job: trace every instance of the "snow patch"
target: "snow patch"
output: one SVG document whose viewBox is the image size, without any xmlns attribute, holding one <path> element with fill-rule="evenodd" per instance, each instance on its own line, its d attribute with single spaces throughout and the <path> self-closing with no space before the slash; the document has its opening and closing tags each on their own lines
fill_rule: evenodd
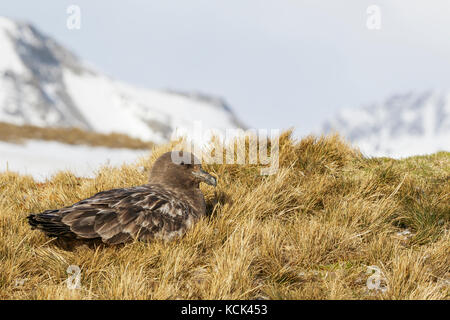
<svg viewBox="0 0 450 320">
<path fill-rule="evenodd" d="M 95 147 L 79 145 L 69 145 L 57 142 L 30 140 L 23 144 L 17 144 L 4 142 L 0 142 L 0 173 L 7 170 L 24 174 L 32 175 L 37 181 L 44 181 L 59 171 L 68 170 L 78 176 L 87 177 L 94 177 L 97 170 L 104 165 L 119 166 L 125 163 L 134 163 L 138 158 L 149 155 L 150 151 L 144 150 L 116 149 L 101 147 Z"/>
</svg>

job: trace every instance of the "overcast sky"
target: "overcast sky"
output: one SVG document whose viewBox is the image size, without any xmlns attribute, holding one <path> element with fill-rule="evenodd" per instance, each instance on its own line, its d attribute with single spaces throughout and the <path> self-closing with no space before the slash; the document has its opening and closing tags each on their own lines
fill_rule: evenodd
<svg viewBox="0 0 450 320">
<path fill-rule="evenodd" d="M 316 127 L 342 107 L 354 107 L 373 102 L 382 101 L 391 94 L 432 89 L 450 89 L 450 0 L 386 0 L 382 1 L 350 0 L 342 1 L 302 0 L 129 0 L 125 1 L 89 0 L 57 1 L 53 0 L 16 0 L 0 2 L 0 15 L 31 22 L 43 31 L 71 49 L 81 58 L 112 77 L 144 87 L 203 91 L 225 97 L 240 118 L 251 127 L 268 129 L 295 127 L 298 134 L 305 134 Z M 67 30 L 67 7 L 73 4 L 81 7 L 81 30 Z M 372 30 L 367 27 L 369 5 L 377 5 L 381 11 L 381 30 Z"/>
</svg>

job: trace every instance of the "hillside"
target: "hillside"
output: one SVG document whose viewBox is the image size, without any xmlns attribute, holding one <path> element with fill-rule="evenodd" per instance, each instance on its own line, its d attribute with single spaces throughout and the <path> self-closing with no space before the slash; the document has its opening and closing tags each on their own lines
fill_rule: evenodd
<svg viewBox="0 0 450 320">
<path fill-rule="evenodd" d="M 125 163 L 134 163 L 138 157 L 148 155 L 154 143 L 147 142 L 118 133 L 102 134 L 77 128 L 49 128 L 26 125 L 21 126 L 0 122 L 0 172 L 5 170 L 32 175 L 37 181 L 44 181 L 60 170 L 70 170 L 78 176 L 93 177 L 97 169 L 106 164 L 113 166 L 119 166 Z"/>
<path fill-rule="evenodd" d="M 158 143 L 167 142 L 176 129 L 191 128 L 193 121 L 202 121 L 205 130 L 211 128 L 220 129 L 244 127 L 226 102 L 221 98 L 192 92 L 182 92 L 163 90 L 153 90 L 136 87 L 111 78 L 96 70 L 49 36 L 44 34 L 31 24 L 0 17 L 0 79 L 0 121 L 21 125 L 25 124 L 43 127 L 73 127 L 108 134 L 114 132 L 121 133 L 147 141 Z M 148 66 L 142 66 L 142 72 L 152 72 Z"/>
<path fill-rule="evenodd" d="M 398 158 L 411 156 L 428 154 L 440 151 L 450 151 L 450 91 L 440 90 L 432 90 L 421 92 L 412 92 L 390 96 L 384 102 L 371 104 L 358 108 L 346 108 L 342 110 L 323 124 L 321 132 L 326 133 L 337 131 L 361 149 L 364 154 L 370 156 L 386 156 Z"/>
<path fill-rule="evenodd" d="M 202 220 L 183 238 L 174 242 L 133 243 L 118 248 L 80 246 L 66 251 L 38 232 L 30 230 L 25 218 L 27 214 L 70 204 L 103 190 L 145 183 L 152 161 L 171 147 L 167 145 L 154 149 L 150 158 L 142 158 L 138 164 L 112 168 L 104 167 L 94 179 L 78 178 L 68 172 L 62 172 L 46 183 L 35 182 L 31 177 L 8 173 L 0 173 L 0 299 L 326 299 L 449 299 L 450 260 L 450 153 L 444 152 L 398 160 L 387 158 L 365 158 L 337 136 L 309 137 L 295 142 L 287 131 L 280 139 L 280 169 L 272 176 L 261 176 L 257 165 L 204 165 L 207 170 L 218 177 L 217 189 L 202 185 L 210 215 Z M 81 288 L 72 290 L 66 287 L 69 265 L 80 266 Z M 380 270 L 379 290 L 369 289 L 377 286 L 376 275 L 369 270 Z"/>
<path fill-rule="evenodd" d="M 25 125 L 21 126 L 8 123 L 0 122 L 0 141 L 13 142 L 11 143 L 21 144 L 29 140 L 55 141 L 71 145 L 77 145 L 100 146 L 112 148 L 143 149 L 150 149 L 155 145 L 151 142 L 145 142 L 140 139 L 130 137 L 124 134 L 113 133 L 107 134 L 103 134 L 70 127 L 68 128 L 49 128 L 30 125 Z"/>
</svg>

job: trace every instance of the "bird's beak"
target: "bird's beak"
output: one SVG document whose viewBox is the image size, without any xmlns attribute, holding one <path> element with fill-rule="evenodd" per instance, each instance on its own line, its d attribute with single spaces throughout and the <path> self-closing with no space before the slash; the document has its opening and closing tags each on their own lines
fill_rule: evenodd
<svg viewBox="0 0 450 320">
<path fill-rule="evenodd" d="M 198 171 L 193 171 L 192 174 L 197 177 L 201 179 L 201 181 L 213 186 L 216 186 L 217 184 L 216 178 L 211 175 L 203 170 L 201 169 Z"/>
</svg>

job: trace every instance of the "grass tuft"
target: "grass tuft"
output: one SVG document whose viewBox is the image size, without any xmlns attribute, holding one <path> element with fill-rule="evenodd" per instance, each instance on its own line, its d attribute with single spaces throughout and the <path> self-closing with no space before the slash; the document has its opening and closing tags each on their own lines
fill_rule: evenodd
<svg viewBox="0 0 450 320">
<path fill-rule="evenodd" d="M 296 141 L 288 130 L 280 138 L 280 167 L 275 175 L 261 176 L 257 165 L 204 165 L 205 169 L 218 177 L 218 187 L 201 186 L 206 198 L 209 215 L 201 221 L 180 240 L 173 242 L 132 243 L 121 247 L 98 247 L 94 249 L 82 246 L 65 251 L 38 231 L 31 231 L 25 219 L 28 214 L 71 204 L 102 190 L 144 184 L 153 161 L 164 152 L 170 150 L 171 145 L 154 148 L 150 158 L 118 168 L 103 167 L 93 179 L 79 178 L 68 172 L 61 172 L 44 183 L 38 183 L 30 177 L 8 172 L 0 174 L 0 299 L 339 299 L 448 299 L 450 275 L 450 153 L 446 152 L 397 160 L 386 158 L 365 158 L 337 135 L 316 137 L 312 136 Z M 71 290 L 67 288 L 67 269 L 71 264 L 81 267 L 81 289 Z M 376 266 L 380 273 L 381 290 L 369 289 L 366 281 L 373 275 L 368 266 Z"/>
</svg>

